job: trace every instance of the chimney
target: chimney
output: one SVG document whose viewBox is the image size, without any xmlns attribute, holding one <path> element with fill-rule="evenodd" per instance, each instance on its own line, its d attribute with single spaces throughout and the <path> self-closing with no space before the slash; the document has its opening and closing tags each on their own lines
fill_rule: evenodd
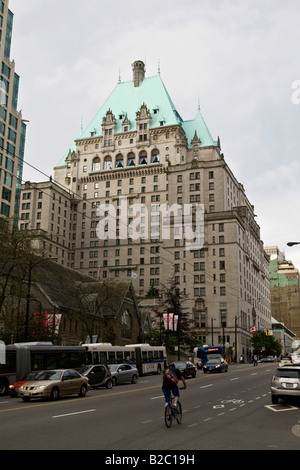
<svg viewBox="0 0 300 470">
<path fill-rule="evenodd" d="M 132 65 L 133 73 L 133 77 L 134 87 L 138 87 L 143 80 L 145 76 L 145 64 L 141 61 L 137 60 L 139 61 L 135 61 Z"/>
</svg>

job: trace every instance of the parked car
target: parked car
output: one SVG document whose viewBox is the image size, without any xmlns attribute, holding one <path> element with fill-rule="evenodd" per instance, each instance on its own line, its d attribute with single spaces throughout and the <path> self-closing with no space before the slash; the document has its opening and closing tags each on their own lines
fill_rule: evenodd
<svg viewBox="0 0 300 470">
<path fill-rule="evenodd" d="M 203 371 L 204 373 L 213 372 L 227 372 L 228 370 L 228 363 L 222 358 L 214 358 L 216 359 L 211 359 L 207 361 L 207 362 L 203 367 Z"/>
<path fill-rule="evenodd" d="M 272 356 L 263 356 L 265 357 L 261 357 L 258 362 L 262 363 L 271 362 L 275 362 L 275 358 Z"/>
<path fill-rule="evenodd" d="M 271 400 L 273 404 L 276 404 L 280 398 L 285 399 L 292 397 L 300 397 L 300 366 L 291 365 L 291 366 L 278 367 L 271 381 Z"/>
<path fill-rule="evenodd" d="M 27 382 L 31 381 L 37 378 L 37 376 L 43 371 L 38 371 L 40 372 L 31 372 L 26 376 L 8 386 L 8 395 L 10 395 L 12 397 L 17 397 L 20 386 Z"/>
<path fill-rule="evenodd" d="M 293 354 L 292 357 L 292 363 L 296 365 L 300 364 L 300 355 L 296 354 Z"/>
<path fill-rule="evenodd" d="M 82 397 L 85 396 L 89 388 L 88 379 L 80 374 L 75 370 L 69 369 L 63 369 L 61 370 L 49 370 L 41 372 L 33 381 L 27 382 L 20 386 L 18 396 L 22 397 L 23 401 L 28 401 L 32 398 L 49 398 L 56 401 L 61 396 L 66 395 L 77 394 Z"/>
<path fill-rule="evenodd" d="M 192 362 L 188 361 L 175 361 L 168 365 L 172 368 L 173 367 L 179 369 L 185 378 L 186 378 L 189 376 L 196 377 L 197 369 L 197 368 Z"/>
<path fill-rule="evenodd" d="M 286 365 L 290 365 L 292 364 L 292 360 L 290 356 L 282 356 L 279 361 L 279 366 L 281 367 Z"/>
<path fill-rule="evenodd" d="M 112 364 L 114 365 L 109 365 L 108 367 L 110 371 L 114 386 L 115 385 L 125 383 L 137 383 L 139 374 L 137 368 L 133 367 L 129 364 Z"/>
<path fill-rule="evenodd" d="M 78 372 L 89 380 L 89 384 L 92 388 L 105 387 L 110 390 L 113 386 L 113 382 L 110 371 L 106 365 L 102 364 L 98 364 L 94 365 L 86 365 L 82 367 Z"/>
</svg>

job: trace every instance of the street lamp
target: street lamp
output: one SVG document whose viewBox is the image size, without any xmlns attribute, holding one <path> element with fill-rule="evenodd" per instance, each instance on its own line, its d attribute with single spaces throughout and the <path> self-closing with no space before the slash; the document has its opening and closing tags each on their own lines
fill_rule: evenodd
<svg viewBox="0 0 300 470">
<path fill-rule="evenodd" d="M 214 336 L 214 331 L 213 322 L 215 319 L 216 318 L 211 318 L 211 326 L 212 338 L 212 342 L 211 344 L 213 347 L 214 343 L 214 338 L 213 334 Z"/>
<path fill-rule="evenodd" d="M 300 244 L 300 242 L 288 242 L 287 245 L 290 246 L 290 247 L 295 245 Z"/>
<path fill-rule="evenodd" d="M 237 316 L 235 316 L 235 351 L 236 365 L 238 361 L 238 357 L 237 353 L 238 355 L 237 346 L 237 320 L 241 318 L 242 316 L 243 315 Z"/>
</svg>

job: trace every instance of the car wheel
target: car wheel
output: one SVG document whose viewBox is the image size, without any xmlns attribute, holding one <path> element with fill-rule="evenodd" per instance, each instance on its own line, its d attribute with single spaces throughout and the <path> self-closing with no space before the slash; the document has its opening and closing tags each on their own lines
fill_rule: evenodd
<svg viewBox="0 0 300 470">
<path fill-rule="evenodd" d="M 136 384 L 138 380 L 138 377 L 135 375 L 133 375 L 131 382 L 131 383 Z"/>
<path fill-rule="evenodd" d="M 52 389 L 50 397 L 51 400 L 56 401 L 59 397 L 59 391 L 57 387 L 56 387 Z"/>
<path fill-rule="evenodd" d="M 109 381 L 108 379 L 105 385 L 107 389 L 111 389 L 113 387 L 113 383 L 112 380 L 109 379 Z"/>
<path fill-rule="evenodd" d="M 80 389 L 79 396 L 81 397 L 85 397 L 87 392 L 87 388 L 86 385 L 82 385 Z"/>
<path fill-rule="evenodd" d="M 112 378 L 113 386 L 116 386 L 117 385 L 117 381 L 115 377 Z"/>
</svg>

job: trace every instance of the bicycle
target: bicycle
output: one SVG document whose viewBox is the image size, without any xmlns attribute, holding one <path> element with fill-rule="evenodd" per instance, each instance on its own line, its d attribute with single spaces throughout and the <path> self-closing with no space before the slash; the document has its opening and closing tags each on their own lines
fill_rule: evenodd
<svg viewBox="0 0 300 470">
<path fill-rule="evenodd" d="M 165 407 L 165 424 L 169 429 L 172 425 L 173 420 L 176 420 L 178 424 L 180 424 L 182 420 L 182 407 L 180 402 L 178 400 L 177 404 L 177 408 L 175 408 L 173 404 L 174 396 L 171 395 L 171 400 Z"/>
</svg>

